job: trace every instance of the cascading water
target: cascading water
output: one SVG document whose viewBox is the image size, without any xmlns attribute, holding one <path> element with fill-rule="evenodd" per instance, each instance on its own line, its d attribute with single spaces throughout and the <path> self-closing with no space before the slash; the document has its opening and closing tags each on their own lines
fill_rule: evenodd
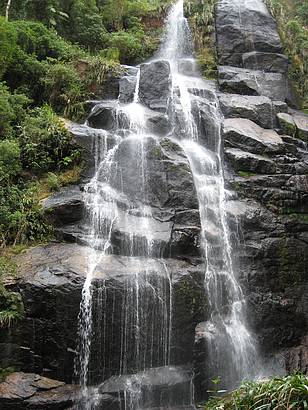
<svg viewBox="0 0 308 410">
<path fill-rule="evenodd" d="M 222 118 L 214 88 L 200 78 L 195 72 L 196 63 L 191 54 L 190 38 L 188 24 L 184 16 L 183 0 L 179 0 L 171 12 L 169 18 L 165 43 L 160 51 L 160 57 L 170 62 L 174 94 L 171 111 L 175 123 L 181 118 L 181 127 L 174 126 L 174 132 L 189 160 L 194 178 L 199 204 L 202 244 L 206 265 L 205 282 L 208 298 L 210 316 L 203 329 L 208 348 L 207 372 L 209 379 L 221 377 L 223 386 L 227 388 L 234 387 L 244 379 L 252 379 L 260 374 L 259 359 L 255 340 L 246 327 L 245 310 L 245 299 L 234 269 L 232 258 L 232 249 L 226 214 L 226 191 L 224 185 L 221 132 Z M 200 118 L 204 117 L 208 129 L 200 129 Z M 185 75 L 185 66 L 190 75 Z"/>
<path fill-rule="evenodd" d="M 181 375 L 171 365 L 172 319 L 172 276 L 163 258 L 162 235 L 157 228 L 157 218 L 154 214 L 148 180 L 149 171 L 148 152 L 155 150 L 160 138 L 150 131 L 147 121 L 147 109 L 140 100 L 140 68 L 135 74 L 135 89 L 131 103 L 107 102 L 96 105 L 92 112 L 112 106 L 114 125 L 109 131 L 100 130 L 94 149 L 95 157 L 95 174 L 85 188 L 85 200 L 87 212 L 87 221 L 82 241 L 89 246 L 88 269 L 81 300 L 79 326 L 78 356 L 76 360 L 76 376 L 84 391 L 78 408 L 88 410 L 104 408 L 99 392 L 122 391 L 125 410 L 152 408 L 152 390 L 144 390 L 150 379 L 162 384 L 166 378 L 192 380 L 185 369 Z M 242 379 L 255 376 L 257 354 L 254 341 L 245 324 L 245 301 L 233 267 L 232 250 L 225 209 L 226 194 L 224 183 L 221 150 L 221 117 L 213 83 L 202 80 L 198 74 L 193 56 L 191 36 L 181 0 L 172 7 L 167 20 L 166 38 L 155 60 L 163 60 L 169 64 L 172 87 L 166 110 L 173 127 L 169 139 L 181 147 L 189 162 L 198 198 L 201 224 L 201 238 L 205 267 L 205 285 L 208 296 L 210 314 L 204 328 L 208 349 L 208 378 L 221 376 L 225 386 L 230 387 Z M 114 278 L 97 279 L 98 273 L 108 264 L 111 253 L 125 258 L 125 273 L 119 272 L 119 283 L 114 284 Z M 170 408 L 184 402 L 185 409 L 192 408 L 193 393 L 190 382 L 188 389 L 183 389 L 181 398 L 168 392 L 159 408 Z M 166 231 L 171 229 L 166 221 Z M 89 387 L 101 385 L 96 389 Z M 114 317 L 119 310 L 119 317 Z"/>
</svg>

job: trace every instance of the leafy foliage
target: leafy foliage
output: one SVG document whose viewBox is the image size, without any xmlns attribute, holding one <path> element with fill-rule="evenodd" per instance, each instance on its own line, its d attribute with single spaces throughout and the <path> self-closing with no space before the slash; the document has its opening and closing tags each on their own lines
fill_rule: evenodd
<svg viewBox="0 0 308 410">
<path fill-rule="evenodd" d="M 267 0 L 267 3 L 271 12 L 277 20 L 280 35 L 286 52 L 289 56 L 292 63 L 290 67 L 290 77 L 293 81 L 295 85 L 297 93 L 301 100 L 302 106 L 304 109 L 308 109 L 308 29 L 307 25 L 308 17 L 308 4 L 306 1 L 298 0 L 288 1 L 290 0 Z"/>
<path fill-rule="evenodd" d="M 246 382 L 236 391 L 221 398 L 213 398 L 205 405 L 205 410 L 256 410 L 303 410 L 308 408 L 308 380 L 307 376 L 298 373 L 282 378 L 274 378 L 268 381 L 260 382 Z"/>
<path fill-rule="evenodd" d="M 193 34 L 199 65 L 204 76 L 208 78 L 212 78 L 216 76 L 216 68 L 217 64 L 215 47 L 213 39 L 214 25 L 214 8 L 217 0 L 210 0 L 205 2 L 204 0 L 187 0 L 185 6 L 185 10 L 190 22 L 190 26 Z"/>
</svg>

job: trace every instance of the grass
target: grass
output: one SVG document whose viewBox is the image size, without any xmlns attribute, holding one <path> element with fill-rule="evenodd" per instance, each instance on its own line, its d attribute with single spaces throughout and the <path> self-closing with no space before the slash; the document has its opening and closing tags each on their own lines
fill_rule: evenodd
<svg viewBox="0 0 308 410">
<path fill-rule="evenodd" d="M 308 377 L 300 373 L 296 373 L 291 375 L 283 377 L 277 377 L 267 381 L 257 382 L 245 382 L 239 389 L 220 398 L 211 398 L 205 405 L 204 410 L 291 410 L 303 410 L 308 409 Z"/>
</svg>

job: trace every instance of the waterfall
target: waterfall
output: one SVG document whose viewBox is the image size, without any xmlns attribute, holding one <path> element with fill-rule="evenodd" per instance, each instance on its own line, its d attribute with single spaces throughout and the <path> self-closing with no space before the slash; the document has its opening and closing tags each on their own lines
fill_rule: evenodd
<svg viewBox="0 0 308 410">
<path fill-rule="evenodd" d="M 107 392 L 118 392 L 126 410 L 151 409 L 154 396 L 160 400 L 159 408 L 193 409 L 192 371 L 173 367 L 172 358 L 173 292 L 172 273 L 164 259 L 164 234 L 157 227 L 157 223 L 166 225 L 166 232 L 171 231 L 170 223 L 157 216 L 160 210 L 152 205 L 153 195 L 149 188 L 149 153 L 160 147 L 160 137 L 151 131 L 147 121 L 148 111 L 141 98 L 141 67 L 132 74 L 135 85 L 129 102 L 115 101 L 100 102 L 93 107 L 91 115 L 104 110 L 111 115 L 109 131 L 99 130 L 94 146 L 94 175 L 84 188 L 86 211 L 85 229 L 81 241 L 89 247 L 87 274 L 82 293 L 79 318 L 78 353 L 75 364 L 76 381 L 84 388 L 79 408 L 85 410 L 103 409 L 102 397 Z M 182 149 L 190 165 L 198 200 L 201 225 L 202 256 L 205 262 L 204 284 L 208 300 L 209 315 L 204 325 L 203 333 L 207 343 L 207 372 L 209 379 L 221 376 L 224 386 L 231 387 L 245 378 L 252 378 L 256 376 L 258 357 L 256 344 L 246 325 L 245 314 L 245 300 L 232 259 L 232 246 L 225 207 L 227 196 L 224 184 L 221 133 L 222 119 L 213 83 L 202 80 L 197 70 L 188 23 L 184 16 L 183 0 L 179 0 L 171 9 L 167 19 L 165 38 L 159 51 L 152 62 L 164 60 L 169 66 L 171 87 L 165 114 L 173 127 L 167 137 Z M 119 267 L 125 257 L 125 268 L 119 268 L 119 283 L 106 274 L 103 280 L 98 280 L 98 276 L 110 262 L 110 255 L 119 255 Z M 181 391 L 160 393 L 148 387 L 154 379 L 158 386 L 168 385 L 168 380 L 178 381 Z M 84 128 L 91 130 L 90 123 L 86 121 Z"/>
<path fill-rule="evenodd" d="M 191 64 L 193 72 L 197 64 L 193 57 L 188 24 L 184 15 L 183 0 L 179 0 L 171 10 L 168 20 L 166 38 L 158 56 L 170 62 L 174 95 L 171 111 L 177 122 L 180 117 L 183 125 L 180 129 L 174 124 L 174 132 L 189 160 L 198 197 L 201 223 L 201 233 L 203 253 L 206 264 L 205 280 L 210 314 L 202 330 L 207 343 L 207 373 L 210 379 L 220 377 L 224 388 L 232 388 L 245 379 L 253 379 L 260 375 L 260 361 L 256 342 L 246 326 L 245 298 L 238 280 L 232 257 L 232 247 L 226 212 L 227 192 L 224 185 L 222 141 L 221 135 L 222 119 L 215 90 L 199 77 L 197 73 L 188 76 L 180 72 L 182 67 Z M 202 103 L 206 108 L 207 135 L 203 135 L 199 125 Z M 201 100 L 194 95 L 194 90 L 204 90 Z M 204 93 L 208 94 L 211 98 L 204 98 Z"/>
</svg>

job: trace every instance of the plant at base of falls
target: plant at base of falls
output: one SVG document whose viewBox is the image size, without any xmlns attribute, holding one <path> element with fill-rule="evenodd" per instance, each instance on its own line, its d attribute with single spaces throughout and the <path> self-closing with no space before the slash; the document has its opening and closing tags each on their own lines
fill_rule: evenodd
<svg viewBox="0 0 308 410">
<path fill-rule="evenodd" d="M 216 52 L 214 38 L 214 12 L 216 0 L 185 0 L 185 12 L 189 19 L 190 26 L 194 39 L 199 65 L 203 75 L 208 78 L 216 78 L 217 69 Z"/>
<path fill-rule="evenodd" d="M 0 327 L 9 327 L 16 321 L 23 319 L 24 315 L 24 308 L 21 296 L 18 292 L 11 292 L 7 290 L 1 283 L 0 285 Z"/>
<path fill-rule="evenodd" d="M 24 308 L 21 296 L 18 292 L 11 292 L 7 290 L 2 282 L 4 277 L 13 277 L 16 272 L 16 266 L 12 261 L 10 257 L 0 256 L 0 327 L 8 327 L 12 325 L 15 321 L 20 320 L 24 317 Z M 1 378 L 1 371 L 0 373 L 0 380 Z"/>
<path fill-rule="evenodd" d="M 239 389 L 220 398 L 214 398 L 208 401 L 205 406 L 205 410 L 280 410 L 301 410 L 308 409 L 308 377 L 300 373 L 296 373 L 282 378 L 278 377 L 270 380 L 259 382 L 245 382 Z"/>
</svg>

